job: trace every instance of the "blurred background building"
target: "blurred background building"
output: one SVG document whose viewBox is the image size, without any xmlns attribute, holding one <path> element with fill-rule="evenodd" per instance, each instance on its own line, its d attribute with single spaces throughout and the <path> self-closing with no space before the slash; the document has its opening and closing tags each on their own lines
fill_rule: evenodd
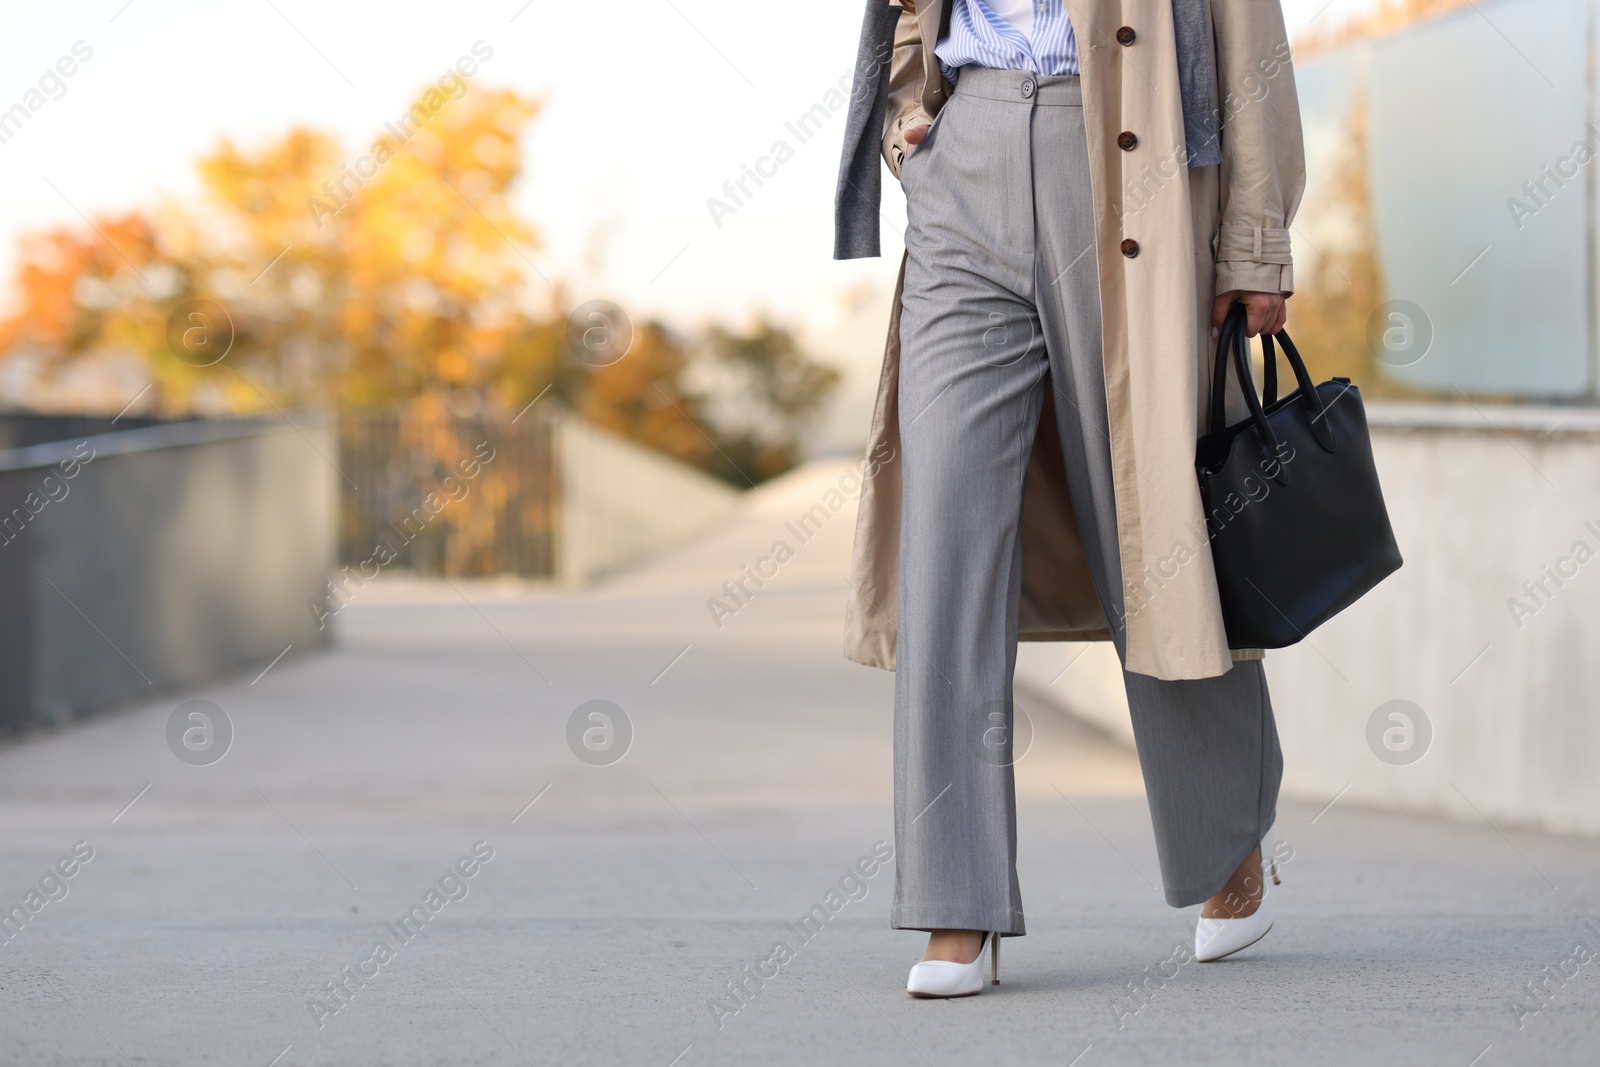
<svg viewBox="0 0 1600 1067">
<path fill-rule="evenodd" d="M 1430 397 L 1459 403 L 1470 397 L 1590 405 L 1600 393 L 1595 296 L 1595 156 L 1600 150 L 1594 78 L 1595 15 L 1587 4 L 1565 0 L 1506 0 L 1484 4 L 1433 0 L 1385 8 L 1302 44 L 1297 53 L 1297 77 L 1307 148 L 1309 180 L 1296 235 L 1297 323 L 1322 360 L 1349 359 L 1368 395 Z"/>
</svg>

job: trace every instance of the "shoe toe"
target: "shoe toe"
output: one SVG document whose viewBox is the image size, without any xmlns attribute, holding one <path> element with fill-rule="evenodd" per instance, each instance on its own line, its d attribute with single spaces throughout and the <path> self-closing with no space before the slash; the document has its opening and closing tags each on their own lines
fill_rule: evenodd
<svg viewBox="0 0 1600 1067">
<path fill-rule="evenodd" d="M 917 996 L 932 997 L 947 997 L 969 995 L 981 991 L 981 967 L 976 964 L 964 964 L 948 961 L 922 961 L 913 966 L 908 977 L 907 992 Z"/>
<path fill-rule="evenodd" d="M 1195 941 L 1195 959 L 1200 962 L 1211 962 L 1232 954 L 1261 940 L 1273 926 L 1275 908 L 1269 895 L 1254 914 L 1237 919 L 1201 918 L 1197 923 Z"/>
</svg>

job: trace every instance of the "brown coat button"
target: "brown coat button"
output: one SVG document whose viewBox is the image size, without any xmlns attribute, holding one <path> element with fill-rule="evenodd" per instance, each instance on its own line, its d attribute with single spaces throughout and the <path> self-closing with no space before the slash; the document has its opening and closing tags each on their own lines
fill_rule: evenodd
<svg viewBox="0 0 1600 1067">
<path fill-rule="evenodd" d="M 1136 257 L 1139 253 L 1139 245 L 1137 241 L 1130 238 L 1122 241 L 1120 245 L 1120 250 L 1123 255 L 1130 259 Z"/>
<path fill-rule="evenodd" d="M 1128 131 L 1124 131 L 1118 135 L 1117 141 L 1118 147 L 1125 151 L 1132 151 L 1138 144 L 1138 139 L 1136 135 Z"/>
<path fill-rule="evenodd" d="M 1122 26 L 1115 33 L 1115 37 L 1118 43 L 1124 46 L 1131 45 L 1136 39 L 1136 33 L 1130 26 Z"/>
</svg>

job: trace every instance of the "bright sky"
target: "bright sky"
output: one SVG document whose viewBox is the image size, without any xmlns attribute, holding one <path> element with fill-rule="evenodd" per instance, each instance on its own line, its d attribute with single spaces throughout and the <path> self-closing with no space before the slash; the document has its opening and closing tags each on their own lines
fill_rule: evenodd
<svg viewBox="0 0 1600 1067">
<path fill-rule="evenodd" d="M 544 275 L 571 281 L 574 297 L 614 299 L 638 318 L 653 314 L 687 325 L 713 317 L 735 320 L 761 308 L 804 327 L 816 346 L 847 365 L 866 359 L 882 344 L 862 323 L 881 324 L 899 253 L 900 200 L 889 182 L 883 259 L 840 264 L 831 260 L 831 209 L 843 115 L 803 145 L 784 126 L 822 98 L 852 66 L 863 0 L 757 3 L 746 0 L 628 0 L 616 4 L 502 0 L 446 5 L 394 0 L 382 4 L 301 0 L 86 0 L 69 4 L 7 3 L 0 10 L 0 111 L 19 101 L 79 40 L 94 53 L 0 151 L 0 274 L 9 279 L 18 233 L 139 205 L 195 188 L 193 161 L 225 133 L 246 144 L 307 123 L 361 144 L 479 39 L 494 51 L 477 76 L 480 85 L 510 85 L 548 101 L 529 138 L 529 170 L 519 197 L 522 212 L 542 229 L 544 246 L 528 254 Z M 746 204 L 717 227 L 705 202 L 782 138 L 796 151 Z M 1324 0 L 1287 0 L 1291 27 L 1312 18 Z M 1347 16 L 1371 0 L 1335 0 L 1321 19 Z"/>
</svg>

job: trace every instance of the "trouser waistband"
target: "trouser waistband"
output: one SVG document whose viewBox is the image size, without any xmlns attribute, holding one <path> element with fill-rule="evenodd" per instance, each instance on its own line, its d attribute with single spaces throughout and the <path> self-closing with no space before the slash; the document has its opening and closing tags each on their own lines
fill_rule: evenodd
<svg viewBox="0 0 1600 1067">
<path fill-rule="evenodd" d="M 1081 79 L 1075 75 L 1059 75 L 1043 76 L 1020 70 L 1005 70 L 969 65 L 961 68 L 956 82 L 954 95 L 1031 105 L 1082 107 Z"/>
</svg>

